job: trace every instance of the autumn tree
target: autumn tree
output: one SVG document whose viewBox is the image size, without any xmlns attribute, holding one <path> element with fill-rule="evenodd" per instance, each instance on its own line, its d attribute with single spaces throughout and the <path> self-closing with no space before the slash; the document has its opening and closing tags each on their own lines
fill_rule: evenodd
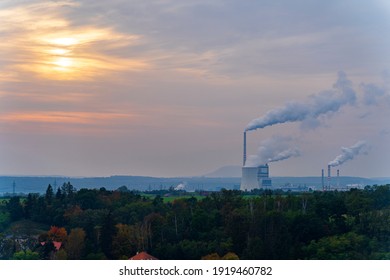
<svg viewBox="0 0 390 280">
<path fill-rule="evenodd" d="M 70 234 L 68 236 L 66 246 L 66 251 L 68 259 L 75 260 L 79 260 L 83 258 L 85 251 L 85 241 L 86 235 L 85 231 L 81 228 L 76 228 L 71 230 Z"/>
<path fill-rule="evenodd" d="M 64 242 L 67 238 L 67 232 L 65 228 L 63 227 L 61 227 L 51 226 L 50 230 L 48 232 L 48 239 L 52 241 L 60 242 Z"/>
<path fill-rule="evenodd" d="M 205 256 L 204 256 L 200 259 L 205 260 L 221 260 L 221 258 L 218 253 L 212 253 L 210 254 L 209 254 Z"/>
<path fill-rule="evenodd" d="M 237 256 L 238 255 L 232 252 L 229 252 L 227 253 L 220 259 L 225 260 L 239 260 L 239 257 Z"/>
</svg>

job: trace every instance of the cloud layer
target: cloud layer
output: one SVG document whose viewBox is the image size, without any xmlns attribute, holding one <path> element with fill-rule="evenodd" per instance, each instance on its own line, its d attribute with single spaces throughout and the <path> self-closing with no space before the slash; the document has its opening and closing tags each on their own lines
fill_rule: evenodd
<svg viewBox="0 0 390 280">
<path fill-rule="evenodd" d="M 220 166 L 241 163 L 241 133 L 248 121 L 259 116 L 248 129 L 263 128 L 252 132 L 248 149 L 272 135 L 285 135 L 300 140 L 300 157 L 292 141 L 265 159 L 294 157 L 295 165 L 288 165 L 289 161 L 280 161 L 272 166 L 274 175 L 277 171 L 313 175 L 329 157 L 341 145 L 359 139 L 368 139 L 373 148 L 367 158 L 378 164 L 370 170 L 356 161 L 345 166 L 352 173 L 362 169 L 372 175 L 386 175 L 390 155 L 386 152 L 389 112 L 389 92 L 390 38 L 387 34 L 390 27 L 389 5 L 384 0 L 358 4 L 354 1 L 326 1 L 319 3 L 304 1 L 195 1 L 161 0 L 141 1 L 114 0 L 108 1 L 82 0 L 3 0 L 0 5 L 0 53 L 0 155 L 0 168 L 4 174 L 48 174 L 81 175 L 142 174 L 158 176 L 194 175 L 203 174 Z M 339 70 L 336 83 L 331 87 Z"/>
</svg>

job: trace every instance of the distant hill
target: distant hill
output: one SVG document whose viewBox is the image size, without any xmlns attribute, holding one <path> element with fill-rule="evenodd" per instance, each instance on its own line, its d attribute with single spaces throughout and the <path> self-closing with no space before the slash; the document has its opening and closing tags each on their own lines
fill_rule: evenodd
<svg viewBox="0 0 390 280">
<path fill-rule="evenodd" d="M 121 176 L 99 177 L 78 177 L 44 176 L 0 176 L 0 195 L 12 193 L 14 181 L 16 186 L 15 193 L 44 193 L 50 183 L 55 189 L 62 186 L 64 183 L 69 182 L 77 189 L 86 188 L 93 189 L 105 188 L 108 190 L 114 190 L 125 185 L 128 189 L 145 191 L 150 190 L 174 188 L 183 183 L 187 186 L 186 190 L 218 190 L 222 188 L 230 189 L 239 188 L 240 178 L 217 178 L 195 177 L 186 177 L 166 178 L 139 176 Z"/>
<path fill-rule="evenodd" d="M 76 177 L 34 176 L 0 176 L 0 196 L 12 193 L 13 189 L 13 182 L 15 182 L 15 193 L 44 193 L 50 183 L 55 189 L 63 185 L 63 183 L 69 182 L 78 190 L 83 188 L 94 189 L 98 189 L 103 187 L 109 190 L 115 190 L 122 186 L 126 186 L 129 190 L 138 190 L 142 191 L 174 188 L 181 184 L 185 185 L 187 191 L 198 190 L 208 190 L 215 191 L 223 188 L 228 189 L 239 189 L 241 180 L 241 167 L 237 166 L 226 166 L 200 177 L 183 177 L 167 178 L 136 176 L 85 177 L 85 178 Z M 321 188 L 321 176 L 312 177 L 272 177 L 272 188 L 307 187 Z M 332 186 L 338 186 L 357 185 L 361 186 L 390 184 L 390 178 L 373 178 L 351 177 L 343 176 L 338 179 L 332 177 Z"/>
</svg>

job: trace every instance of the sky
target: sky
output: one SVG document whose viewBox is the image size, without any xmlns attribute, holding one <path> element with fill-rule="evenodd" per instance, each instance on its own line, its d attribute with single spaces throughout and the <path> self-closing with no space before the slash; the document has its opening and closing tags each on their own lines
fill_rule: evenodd
<svg viewBox="0 0 390 280">
<path fill-rule="evenodd" d="M 83 176 L 138 175 L 169 177 L 176 176 L 198 176 L 227 165 L 242 165 L 243 132 L 253 125 L 247 132 L 248 155 L 270 163 L 270 176 L 319 176 L 328 163 L 340 158 L 348 159 L 338 166 L 341 175 L 369 177 L 390 177 L 390 36 L 390 3 L 385 0 L 361 1 L 352 0 L 306 1 L 161 0 L 140 1 L 120 0 L 101 1 L 91 0 L 0 0 L 0 175 L 50 175 Z M 362 143 L 366 148 L 353 156 L 349 153 Z M 271 119 L 276 121 L 258 127 Z"/>
</svg>

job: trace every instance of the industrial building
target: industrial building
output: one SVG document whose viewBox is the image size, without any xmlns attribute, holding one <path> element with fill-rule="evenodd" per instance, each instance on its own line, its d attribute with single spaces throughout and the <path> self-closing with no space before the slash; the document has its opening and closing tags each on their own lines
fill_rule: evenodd
<svg viewBox="0 0 390 280">
<path fill-rule="evenodd" d="M 268 164 L 264 164 L 266 165 L 262 165 L 258 166 L 258 180 L 261 188 L 269 188 L 272 186 L 272 182 L 270 177 L 269 176 L 269 168 Z"/>
<path fill-rule="evenodd" d="M 243 151 L 243 163 L 240 190 L 247 191 L 260 188 L 268 188 L 272 187 L 272 181 L 269 176 L 269 168 L 268 164 L 265 164 L 257 166 L 246 166 L 246 131 L 244 132 Z"/>
<path fill-rule="evenodd" d="M 270 178 L 269 177 L 269 168 L 268 164 L 264 164 L 266 165 L 261 165 L 257 167 L 253 167 L 243 166 L 242 169 L 242 176 L 241 181 L 240 190 L 247 191 L 260 188 L 269 188 L 272 186 L 272 182 Z"/>
</svg>

